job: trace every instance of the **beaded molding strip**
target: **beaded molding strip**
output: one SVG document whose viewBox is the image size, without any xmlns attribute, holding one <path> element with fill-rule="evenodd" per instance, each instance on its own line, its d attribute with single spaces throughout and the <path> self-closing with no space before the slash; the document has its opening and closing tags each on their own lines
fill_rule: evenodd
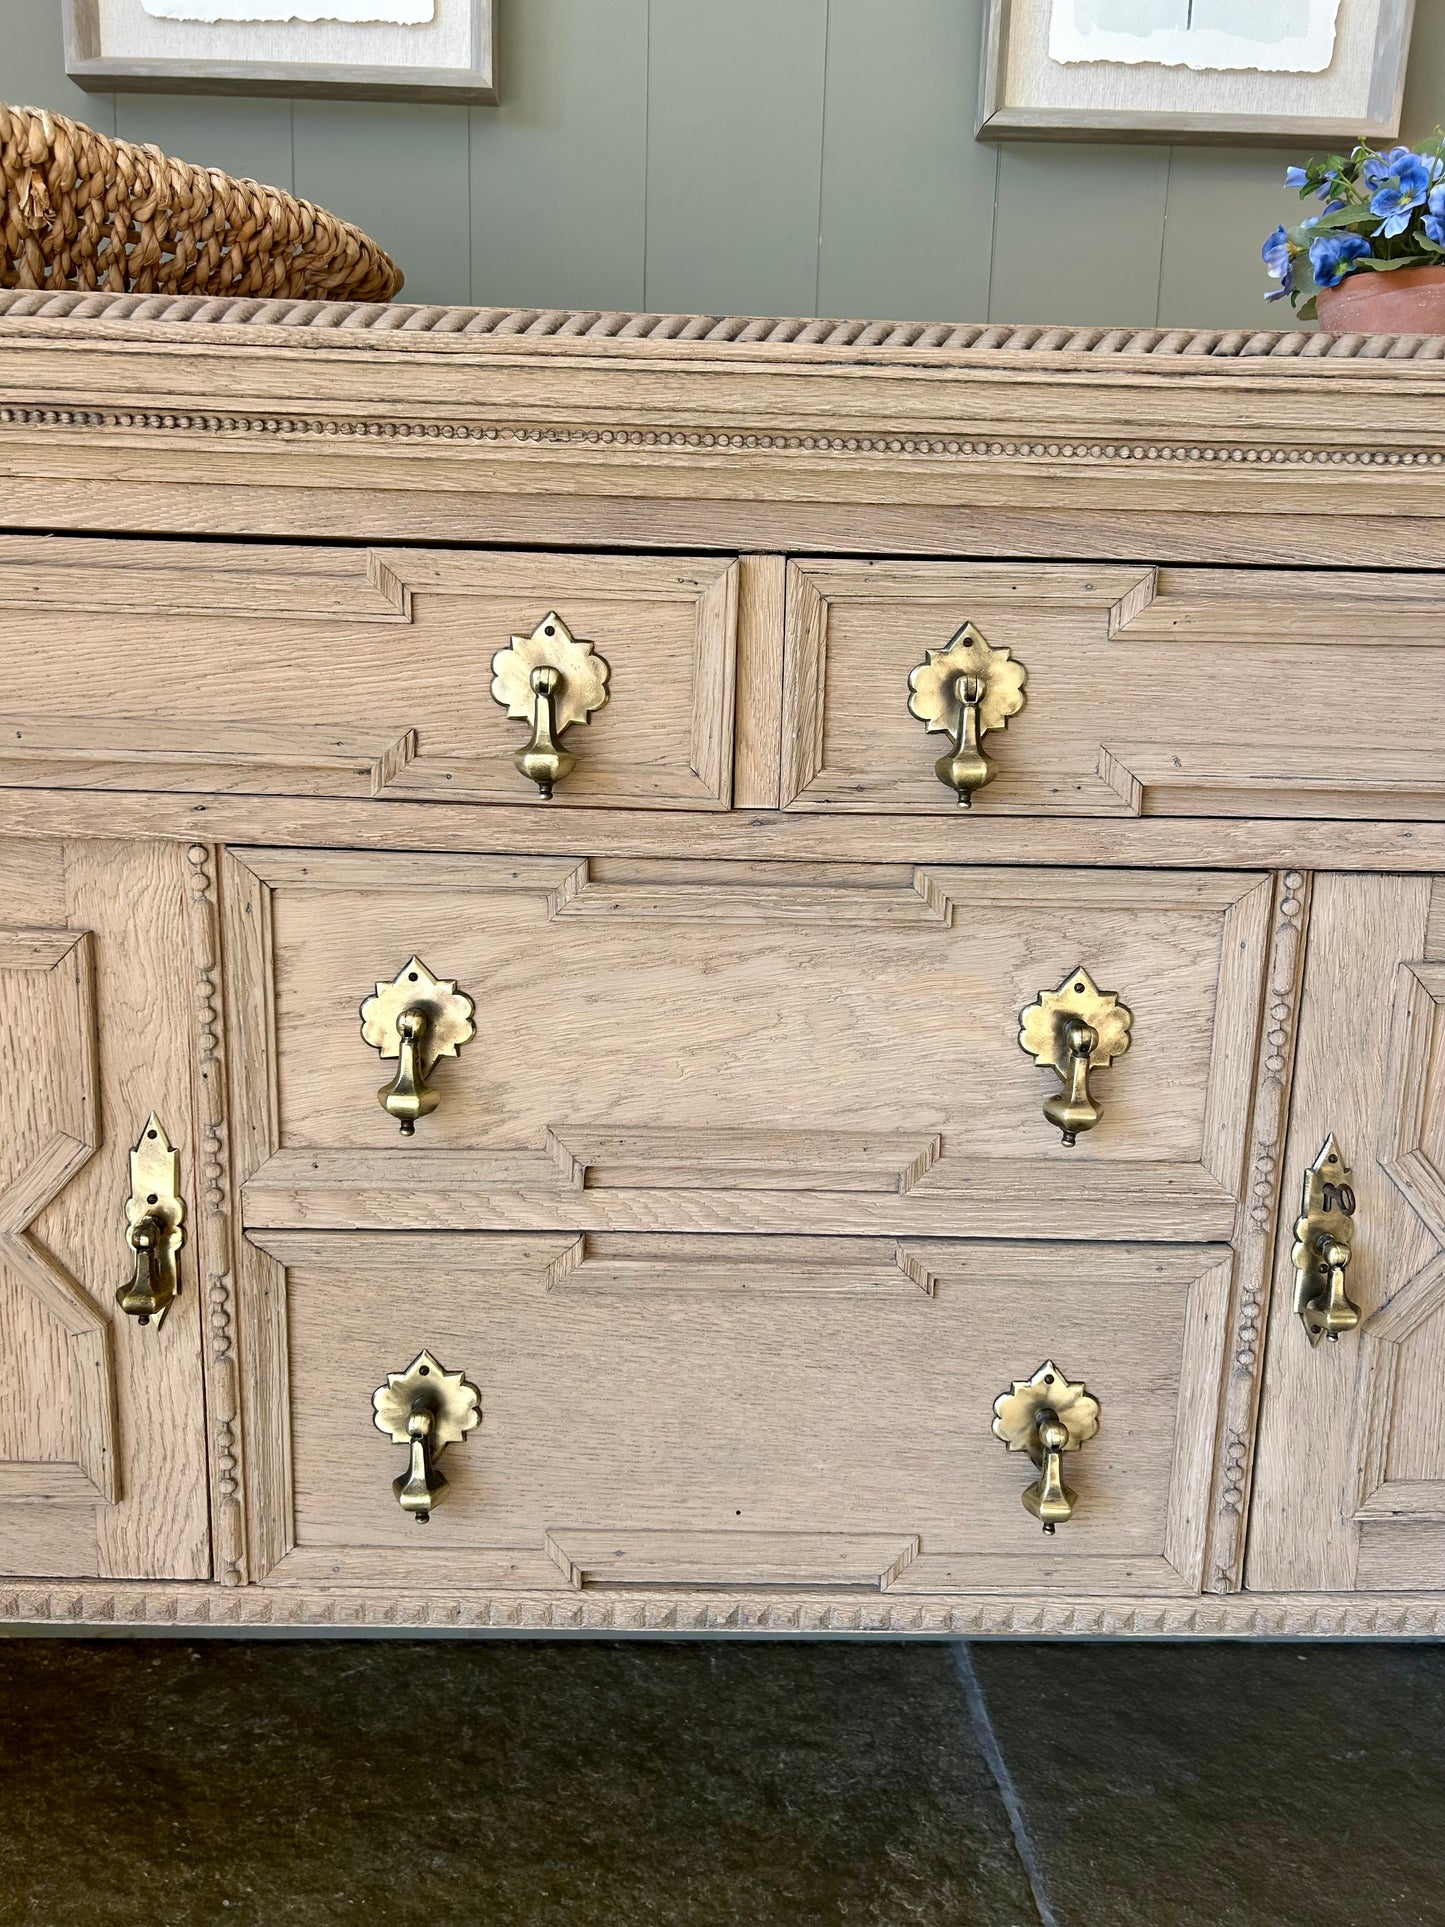
<svg viewBox="0 0 1445 1927">
<path fill-rule="evenodd" d="M 628 447 L 685 451 L 738 450 L 814 451 L 821 454 L 898 454 L 921 458 L 1038 461 L 1054 469 L 1060 464 L 1141 463 L 1380 467 L 1445 467 L 1445 452 L 1437 449 L 1343 449 L 1326 447 L 1113 443 L 1008 442 L 935 437 L 840 436 L 630 428 L 564 427 L 275 415 L 152 413 L 35 406 L 0 408 L 0 427 L 67 427 L 350 440 L 365 439 Z"/>
<path fill-rule="evenodd" d="M 1345 359 L 1404 361 L 1445 361 L 1445 335 L 1332 335 L 1302 331 L 1083 328 L 788 318 L 669 315 L 592 311 L 549 311 L 245 298 L 0 290 L 0 317 L 259 326 L 348 333 L 423 335 L 444 338 L 658 341 L 917 351 L 1137 355 L 1192 358 Z"/>
</svg>

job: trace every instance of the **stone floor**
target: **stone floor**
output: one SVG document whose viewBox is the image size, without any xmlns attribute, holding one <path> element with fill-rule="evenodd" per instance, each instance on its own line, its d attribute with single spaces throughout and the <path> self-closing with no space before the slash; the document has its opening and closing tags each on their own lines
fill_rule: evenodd
<svg viewBox="0 0 1445 1927">
<path fill-rule="evenodd" d="M 321 1927 L 364 1919 L 373 1927 L 864 1927 L 1438 1927 L 1445 1922 L 1445 1648 L 1410 1646 L 390 1642 L 228 1642 L 0 1640 L 0 1927 Z"/>
</svg>

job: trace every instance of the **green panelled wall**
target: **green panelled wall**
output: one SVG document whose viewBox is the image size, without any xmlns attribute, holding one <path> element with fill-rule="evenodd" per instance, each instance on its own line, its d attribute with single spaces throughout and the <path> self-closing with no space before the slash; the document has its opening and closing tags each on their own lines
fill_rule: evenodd
<svg viewBox="0 0 1445 1927">
<path fill-rule="evenodd" d="M 290 188 L 364 226 L 403 264 L 408 300 L 499 305 L 1138 325 L 1283 325 L 1287 310 L 1263 305 L 1262 236 L 1300 204 L 1279 185 L 1288 154 L 1279 149 L 974 141 L 980 0 L 500 0 L 500 108 L 83 93 L 64 76 L 58 0 L 0 0 L 0 97 L 55 108 L 122 136 Z M 1418 0 L 1406 103 L 1406 133 L 1419 136 L 1445 118 L 1445 0 Z"/>
</svg>

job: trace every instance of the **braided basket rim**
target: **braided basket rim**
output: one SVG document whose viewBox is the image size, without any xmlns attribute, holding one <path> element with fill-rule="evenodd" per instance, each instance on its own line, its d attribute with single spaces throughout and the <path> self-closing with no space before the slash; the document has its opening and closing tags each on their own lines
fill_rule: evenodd
<svg viewBox="0 0 1445 1927">
<path fill-rule="evenodd" d="M 318 297 L 386 301 L 402 287 L 402 274 L 385 251 L 360 228 L 282 188 L 180 160 L 153 146 L 106 135 L 61 113 L 0 101 L 0 289 L 35 292 L 236 299 Z"/>
</svg>

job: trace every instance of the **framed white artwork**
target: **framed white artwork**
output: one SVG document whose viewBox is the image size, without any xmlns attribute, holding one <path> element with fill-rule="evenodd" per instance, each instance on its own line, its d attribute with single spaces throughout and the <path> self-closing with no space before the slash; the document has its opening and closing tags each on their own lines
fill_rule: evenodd
<svg viewBox="0 0 1445 1927">
<path fill-rule="evenodd" d="M 978 137 L 1237 142 L 1247 140 L 1295 146 L 1396 138 L 1415 0 L 986 0 Z"/>
<path fill-rule="evenodd" d="M 495 102 L 493 0 L 63 0 L 67 73 L 81 86 L 94 91 L 279 94 Z"/>
</svg>

